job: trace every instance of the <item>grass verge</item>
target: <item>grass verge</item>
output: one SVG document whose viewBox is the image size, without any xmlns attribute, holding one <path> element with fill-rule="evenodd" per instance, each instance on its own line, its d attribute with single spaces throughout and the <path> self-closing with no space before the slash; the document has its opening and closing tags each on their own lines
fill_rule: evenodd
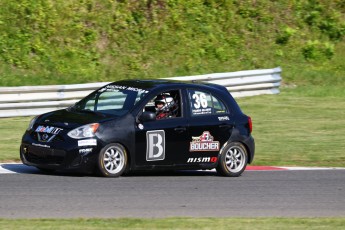
<svg viewBox="0 0 345 230">
<path fill-rule="evenodd" d="M 307 94 L 300 89 L 283 89 L 279 95 L 266 95 L 239 99 L 238 101 L 243 111 L 252 117 L 253 123 L 253 133 L 256 143 L 256 155 L 254 161 L 254 165 L 301 166 L 335 166 L 343 167 L 345 160 L 343 135 L 345 132 L 345 102 L 341 96 L 323 96 L 314 91 L 309 88 L 310 94 Z"/>
<path fill-rule="evenodd" d="M 37 230 L 42 229 L 62 229 L 66 230 L 71 229 L 75 230 L 82 229 L 155 229 L 231 229 L 252 230 L 253 228 L 258 229 L 264 229 L 268 230 L 273 229 L 287 230 L 294 229 L 298 230 L 311 229 L 331 229 L 333 230 L 342 229 L 345 224 L 345 218 L 177 218 L 155 219 L 142 219 L 123 218 L 119 219 L 63 219 L 59 220 L 47 219 L 36 219 L 30 220 L 18 219 L 14 220 L 6 219 L 0 219 L 0 226 L 4 229 L 19 229 L 28 230 L 33 229 Z"/>
<path fill-rule="evenodd" d="M 17 117 L 13 118 L 1 118 L 0 120 L 1 124 L 0 135 L 0 162 L 15 161 L 19 161 L 19 148 L 21 141 L 22 136 L 24 133 L 29 124 L 31 117 Z"/>
</svg>

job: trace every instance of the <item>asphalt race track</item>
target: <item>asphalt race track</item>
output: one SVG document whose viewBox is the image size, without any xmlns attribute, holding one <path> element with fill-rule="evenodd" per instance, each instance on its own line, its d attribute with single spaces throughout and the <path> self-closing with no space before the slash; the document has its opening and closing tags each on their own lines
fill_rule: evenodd
<svg viewBox="0 0 345 230">
<path fill-rule="evenodd" d="M 152 173 L 138 174 L 117 178 L 105 178 L 73 174 L 63 174 L 45 175 L 34 168 L 18 164 L 0 164 L 0 218 L 87 218 L 96 217 L 103 218 L 136 217 L 154 218 L 183 216 L 198 217 L 345 217 L 345 169 L 309 169 L 289 170 L 276 168 L 252 168 L 243 173 L 240 178 L 229 178 L 217 176 L 214 171 L 182 171 L 174 173 Z"/>
</svg>

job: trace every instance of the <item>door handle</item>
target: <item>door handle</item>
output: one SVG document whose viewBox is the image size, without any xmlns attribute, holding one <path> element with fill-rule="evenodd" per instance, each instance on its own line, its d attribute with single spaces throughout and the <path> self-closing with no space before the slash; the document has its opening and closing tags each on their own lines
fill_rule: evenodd
<svg viewBox="0 0 345 230">
<path fill-rule="evenodd" d="M 174 128 L 174 132 L 175 131 L 179 133 L 181 133 L 187 130 L 186 129 L 185 127 L 176 127 L 178 128 Z"/>
</svg>

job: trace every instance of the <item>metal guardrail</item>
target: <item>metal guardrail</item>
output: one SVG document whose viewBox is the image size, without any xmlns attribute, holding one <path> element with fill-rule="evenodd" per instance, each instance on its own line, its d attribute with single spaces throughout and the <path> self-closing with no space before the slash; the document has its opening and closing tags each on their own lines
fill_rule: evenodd
<svg viewBox="0 0 345 230">
<path fill-rule="evenodd" d="M 108 83 L 109 82 L 100 82 L 96 83 L 79 84 L 67 85 L 31 86 L 9 87 L 0 87 L 0 117 L 32 116 L 59 109 L 65 108 L 73 104 L 93 91 Z M 202 75 L 166 78 L 166 79 L 186 81 L 193 80 L 209 82 L 225 86 L 235 98 L 239 97 L 252 96 L 264 94 L 275 94 L 279 93 L 279 89 L 281 82 L 281 67 L 271 69 L 252 70 L 224 73 L 217 73 Z"/>
</svg>

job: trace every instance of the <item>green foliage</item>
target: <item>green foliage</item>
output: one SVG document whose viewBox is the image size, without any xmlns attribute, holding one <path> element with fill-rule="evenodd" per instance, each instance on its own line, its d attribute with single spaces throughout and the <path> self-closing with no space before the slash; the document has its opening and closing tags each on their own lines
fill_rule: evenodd
<svg viewBox="0 0 345 230">
<path fill-rule="evenodd" d="M 63 84 L 102 81 L 110 81 L 127 78 L 150 78 L 202 74 L 216 72 L 228 72 L 247 69 L 282 67 L 289 81 L 302 82 L 306 75 L 290 77 L 301 68 L 329 72 L 335 69 L 339 72 L 344 71 L 342 67 L 336 66 L 332 63 L 340 63 L 341 53 L 345 46 L 344 40 L 345 30 L 345 6 L 342 0 L 327 1 L 323 0 L 256 1 L 252 0 L 195 0 L 185 1 L 179 0 L 107 1 L 85 0 L 17 0 L 17 1 L 0 1 L 0 77 L 1 85 L 18 85 Z"/>
<path fill-rule="evenodd" d="M 276 43 L 282 45 L 284 45 L 288 43 L 288 42 L 291 38 L 291 37 L 298 31 L 294 29 L 289 27 L 286 27 L 279 35 L 278 33 L 278 37 L 276 39 Z"/>
<path fill-rule="evenodd" d="M 331 0 L 329 4 L 323 4 L 320 2 L 313 0 L 309 0 L 305 6 L 305 11 L 306 13 L 304 17 L 305 22 L 314 29 L 318 29 L 332 40 L 341 40 L 345 33 L 345 28 L 344 17 L 336 8 L 339 4 L 330 5 L 332 4 Z M 344 10 L 344 5 L 343 8 Z"/>
<path fill-rule="evenodd" d="M 308 41 L 305 47 L 303 47 L 302 52 L 305 59 L 310 60 L 312 59 L 317 60 L 325 58 L 330 59 L 333 57 L 334 53 L 334 45 L 328 42 L 327 42 L 323 44 L 319 41 L 318 40 L 314 41 Z"/>
</svg>

